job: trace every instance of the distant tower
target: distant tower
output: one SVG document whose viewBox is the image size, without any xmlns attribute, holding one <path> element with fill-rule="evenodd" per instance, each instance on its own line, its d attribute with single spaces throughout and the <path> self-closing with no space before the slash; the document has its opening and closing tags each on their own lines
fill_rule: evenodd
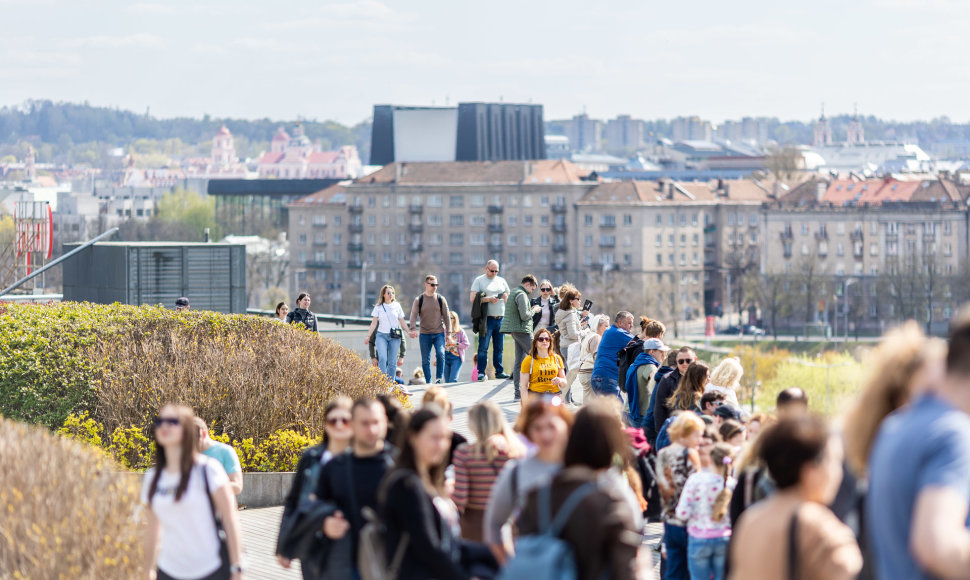
<svg viewBox="0 0 970 580">
<path fill-rule="evenodd" d="M 864 143 L 864 132 L 860 116 L 859 117 L 857 106 L 855 106 L 854 116 L 847 129 L 847 142 L 850 144 L 860 144 Z"/>
<path fill-rule="evenodd" d="M 277 133 L 272 137 L 271 150 L 274 153 L 284 153 L 290 139 L 289 135 L 286 132 L 283 127 L 279 127 Z"/>
<path fill-rule="evenodd" d="M 824 105 L 823 103 L 820 117 L 816 122 L 814 128 L 813 146 L 823 146 L 832 144 L 832 132 L 828 121 L 824 113 Z"/>
<path fill-rule="evenodd" d="M 29 182 L 33 182 L 36 178 L 35 153 L 32 146 L 28 145 L 27 156 L 26 154 L 24 173 L 24 181 Z"/>
<path fill-rule="evenodd" d="M 212 165 L 217 168 L 227 168 L 236 162 L 236 153 L 234 147 L 234 140 L 232 134 L 224 124 L 213 140 L 211 159 Z"/>
</svg>

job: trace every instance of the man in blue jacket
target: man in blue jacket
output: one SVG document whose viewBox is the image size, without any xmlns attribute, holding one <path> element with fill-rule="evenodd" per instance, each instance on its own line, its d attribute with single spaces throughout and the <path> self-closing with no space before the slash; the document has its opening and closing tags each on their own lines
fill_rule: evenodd
<svg viewBox="0 0 970 580">
<path fill-rule="evenodd" d="M 632 330 L 634 322 L 634 317 L 630 312 L 620 311 L 616 316 L 613 324 L 603 335 L 598 348 L 591 378 L 591 388 L 598 395 L 609 395 L 618 397 L 622 400 L 619 389 L 619 374 L 617 356 L 618 352 L 628 344 L 633 338 Z"/>
</svg>

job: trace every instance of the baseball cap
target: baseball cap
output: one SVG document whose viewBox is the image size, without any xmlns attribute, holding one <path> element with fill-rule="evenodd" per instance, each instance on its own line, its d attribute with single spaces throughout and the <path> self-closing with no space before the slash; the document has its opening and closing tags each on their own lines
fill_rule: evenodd
<svg viewBox="0 0 970 580">
<path fill-rule="evenodd" d="M 658 350 L 666 352 L 671 350 L 669 346 L 668 348 L 660 339 L 656 338 L 650 338 L 645 340 L 643 344 L 643 351 L 654 350 Z"/>
<path fill-rule="evenodd" d="M 733 419 L 738 421 L 742 421 L 741 414 L 739 410 L 728 404 L 722 404 L 714 409 L 714 415 L 720 416 L 723 419 Z"/>
<path fill-rule="evenodd" d="M 190 305 L 189 300 L 187 297 L 181 297 L 177 299 L 175 303 L 176 307 L 187 307 Z"/>
</svg>

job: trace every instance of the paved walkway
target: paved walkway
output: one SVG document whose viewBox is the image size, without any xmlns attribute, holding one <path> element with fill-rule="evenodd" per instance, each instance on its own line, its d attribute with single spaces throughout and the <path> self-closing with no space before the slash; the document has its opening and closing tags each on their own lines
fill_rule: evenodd
<svg viewBox="0 0 970 580">
<path fill-rule="evenodd" d="M 250 578 L 265 579 L 300 579 L 301 575 L 296 562 L 290 570 L 284 570 L 278 563 L 274 555 L 282 508 L 276 507 L 240 511 L 243 540 L 246 550 Z M 453 429 L 473 440 L 467 426 L 467 410 L 481 400 L 493 400 L 501 407 L 510 423 L 518 416 L 519 404 L 513 402 L 513 392 L 511 381 L 494 380 L 480 383 L 464 383 L 445 385 L 454 408 Z M 658 578 L 659 558 L 651 548 L 659 543 L 662 533 L 662 524 L 647 524 L 643 548 L 640 553 L 642 578 L 647 579 Z M 413 400 L 418 403 L 426 387 L 422 386 L 412 386 Z"/>
</svg>

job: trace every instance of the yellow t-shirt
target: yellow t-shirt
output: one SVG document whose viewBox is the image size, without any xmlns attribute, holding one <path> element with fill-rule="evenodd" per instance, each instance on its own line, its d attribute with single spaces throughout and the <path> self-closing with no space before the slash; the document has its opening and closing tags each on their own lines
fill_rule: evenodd
<svg viewBox="0 0 970 580">
<path fill-rule="evenodd" d="M 555 394 L 561 390 L 557 385 L 553 385 L 551 381 L 559 374 L 560 369 L 565 368 L 561 358 L 555 354 L 551 354 L 551 356 L 533 359 L 532 357 L 527 355 L 523 361 L 520 370 L 521 373 L 529 375 L 529 390 L 542 393 L 550 392 Z"/>
</svg>

